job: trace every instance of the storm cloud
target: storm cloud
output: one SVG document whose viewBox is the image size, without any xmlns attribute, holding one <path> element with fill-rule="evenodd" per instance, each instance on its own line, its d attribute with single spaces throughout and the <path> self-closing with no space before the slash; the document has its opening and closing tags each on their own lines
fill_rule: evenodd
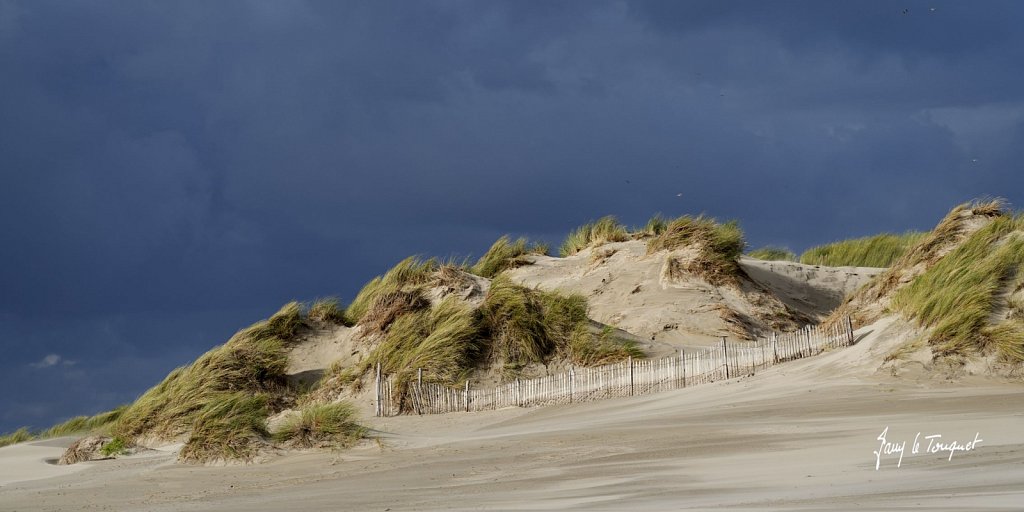
<svg viewBox="0 0 1024 512">
<path fill-rule="evenodd" d="M 797 249 L 844 237 L 931 227 L 953 204 L 990 194 L 1020 203 L 1024 145 L 1024 6 L 1014 2 L 574 2 L 71 2 L 0 0 L 0 291 L 0 431 L 97 412 L 129 401 L 166 374 L 287 301 L 329 295 L 350 299 L 362 283 L 408 254 L 476 256 L 504 232 L 558 242 L 571 227 L 608 213 L 638 225 L 654 214 L 702 213 L 741 222 L 752 245 L 778 244 Z M 43 372 L 35 366 L 58 354 L 58 361 Z"/>
</svg>

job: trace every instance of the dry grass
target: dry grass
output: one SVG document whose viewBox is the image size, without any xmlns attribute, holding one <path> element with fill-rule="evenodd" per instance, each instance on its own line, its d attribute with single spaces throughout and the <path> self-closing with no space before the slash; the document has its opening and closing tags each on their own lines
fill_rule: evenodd
<svg viewBox="0 0 1024 512">
<path fill-rule="evenodd" d="M 562 257 L 570 256 L 590 247 L 594 247 L 611 242 L 619 242 L 629 240 L 631 237 L 627 229 L 613 216 L 607 216 L 584 225 L 571 232 L 560 247 L 559 252 Z"/>
<path fill-rule="evenodd" d="M 529 263 L 522 257 L 531 254 L 547 254 L 548 248 L 545 244 L 531 244 L 524 237 L 513 241 L 506 235 L 499 238 L 481 258 L 470 268 L 470 272 L 482 277 L 492 278 L 508 268 L 513 268 Z"/>
<path fill-rule="evenodd" d="M 684 270 L 700 276 L 709 282 L 718 285 L 732 283 L 742 274 L 737 262 L 745 247 L 743 234 L 736 222 L 719 223 L 713 219 L 701 216 L 683 216 L 672 220 L 661 234 L 648 240 L 647 245 L 647 253 L 652 253 L 663 250 L 671 250 L 682 247 L 696 247 L 699 255 L 689 262 Z"/>
<path fill-rule="evenodd" d="M 435 272 L 442 264 L 435 259 L 422 260 L 414 255 L 401 261 L 382 276 L 376 277 L 364 286 L 348 307 L 345 312 L 347 322 L 351 325 L 357 324 L 380 296 L 402 290 L 408 287 L 413 287 L 429 283 Z"/>
<path fill-rule="evenodd" d="M 886 233 L 873 236 L 841 241 L 811 248 L 804 252 L 800 257 L 800 262 L 805 264 L 830 266 L 881 267 L 889 267 L 922 239 L 926 234 L 919 232 L 909 232 L 902 234 L 892 234 Z"/>
<path fill-rule="evenodd" d="M 396 320 L 406 314 L 421 311 L 430 307 L 429 301 L 423 295 L 422 291 L 416 288 L 409 290 L 398 290 L 385 292 L 376 296 L 373 302 L 359 321 L 358 325 L 363 326 L 366 332 L 383 332 Z"/>
</svg>

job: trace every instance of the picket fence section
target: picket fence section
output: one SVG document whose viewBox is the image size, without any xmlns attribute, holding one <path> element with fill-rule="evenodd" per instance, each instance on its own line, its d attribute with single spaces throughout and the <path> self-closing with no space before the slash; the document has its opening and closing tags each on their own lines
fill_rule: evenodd
<svg viewBox="0 0 1024 512">
<path fill-rule="evenodd" d="M 375 412 L 377 416 L 390 416 L 403 413 L 432 414 L 462 411 L 466 412 L 580 402 L 674 390 L 721 380 L 750 375 L 773 365 L 818 354 L 827 349 L 851 345 L 854 341 L 852 322 L 848 317 L 843 324 L 826 329 L 819 326 L 808 326 L 798 331 L 751 341 L 731 341 L 724 337 L 719 345 L 692 351 L 681 351 L 676 355 L 658 359 L 630 359 L 619 363 L 593 367 L 572 368 L 564 372 L 538 378 L 517 380 L 488 389 L 473 389 L 468 381 L 458 388 L 424 381 L 420 370 L 416 380 L 408 384 L 399 392 L 392 376 L 383 375 L 378 364 L 376 377 Z"/>
</svg>

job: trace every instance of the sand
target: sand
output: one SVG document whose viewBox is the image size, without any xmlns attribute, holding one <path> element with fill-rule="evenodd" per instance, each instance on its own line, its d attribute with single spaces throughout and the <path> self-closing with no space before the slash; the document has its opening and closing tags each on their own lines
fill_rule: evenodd
<svg viewBox="0 0 1024 512">
<path fill-rule="evenodd" d="M 1020 510 L 1024 503 L 1024 387 L 974 376 L 951 384 L 925 375 L 917 379 L 897 378 L 877 370 L 882 357 L 907 334 L 899 322 L 889 319 L 859 331 L 859 345 L 771 368 L 752 377 L 657 394 L 564 406 L 418 417 L 366 418 L 366 422 L 381 432 L 382 439 L 339 453 L 294 453 L 277 456 L 264 464 L 230 467 L 196 467 L 174 463 L 172 453 L 151 452 L 146 456 L 94 462 L 54 472 L 40 460 L 51 455 L 38 445 L 0 449 L 0 475 L 23 474 L 22 482 L 0 482 L 0 510 L 556 510 L 657 510 L 682 509 L 769 510 L 891 510 L 899 508 L 929 510 Z M 884 456 L 875 470 L 878 435 L 887 427 L 890 440 L 912 440 L 918 432 L 966 442 L 978 435 L 984 440 L 972 451 L 954 454 L 906 454 L 897 469 L 897 456 Z"/>
</svg>

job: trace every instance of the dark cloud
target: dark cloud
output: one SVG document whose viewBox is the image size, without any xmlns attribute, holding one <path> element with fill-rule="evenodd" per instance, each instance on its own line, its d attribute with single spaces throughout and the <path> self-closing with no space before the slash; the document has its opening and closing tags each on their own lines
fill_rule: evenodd
<svg viewBox="0 0 1024 512">
<path fill-rule="evenodd" d="M 361 284 L 407 254 L 478 255 L 502 232 L 545 238 L 555 244 L 578 223 L 610 213 L 639 225 L 652 214 L 701 213 L 740 220 L 753 244 L 776 243 L 800 249 L 817 242 L 886 230 L 927 229 L 954 203 L 989 193 L 1019 201 L 1024 133 L 1022 9 L 1017 3 L 887 2 L 238 2 L 60 2 L 0 0 L 0 248 L 1 388 L 24 390 L 0 395 L 0 430 L 91 412 L 129 400 L 159 378 L 288 300 L 335 294 L 350 298 Z M 50 354 L 78 364 L 33 369 Z"/>
</svg>

